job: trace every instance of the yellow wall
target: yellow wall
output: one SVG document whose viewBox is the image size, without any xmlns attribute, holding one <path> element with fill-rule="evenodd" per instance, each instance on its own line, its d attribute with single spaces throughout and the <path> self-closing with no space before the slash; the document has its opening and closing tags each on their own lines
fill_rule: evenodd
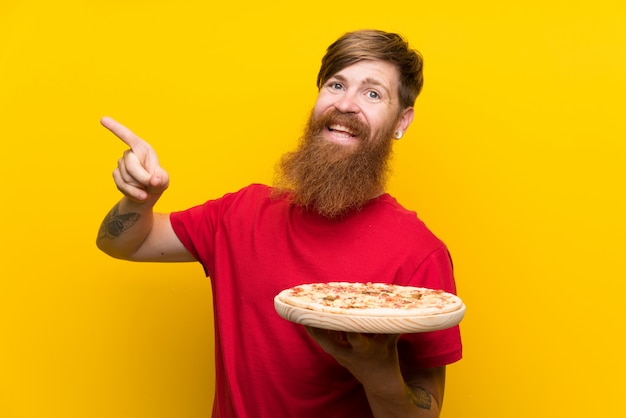
<svg viewBox="0 0 626 418">
<path fill-rule="evenodd" d="M 624 198 L 626 139 L 626 7 L 622 0 L 570 1 L 399 1 L 239 2 L 127 0 L 95 1 L 3 1 L 0 5 L 0 118 L 2 194 L 0 256 L 0 417 L 208 417 L 213 387 L 210 287 L 199 265 L 137 265 L 113 260 L 98 252 L 93 242 L 100 220 L 119 196 L 109 176 L 124 146 L 97 124 L 101 115 L 116 117 L 153 143 L 173 181 L 159 208 L 166 211 L 189 206 L 254 181 L 270 181 L 275 160 L 295 143 L 316 93 L 314 83 L 319 60 L 327 44 L 347 30 L 374 27 L 404 33 L 426 56 L 426 88 L 418 102 L 414 126 L 397 146 L 391 191 L 422 216 L 453 250 L 460 292 L 469 307 L 463 326 L 466 359 L 450 367 L 443 418 L 611 417 L 624 416 L 623 296 L 626 290 Z"/>
</svg>

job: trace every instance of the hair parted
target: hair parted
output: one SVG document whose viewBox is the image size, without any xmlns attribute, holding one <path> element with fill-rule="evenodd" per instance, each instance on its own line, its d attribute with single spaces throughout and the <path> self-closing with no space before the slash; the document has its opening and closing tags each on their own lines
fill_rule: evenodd
<svg viewBox="0 0 626 418">
<path fill-rule="evenodd" d="M 423 58 L 418 51 L 410 48 L 407 41 L 399 34 L 386 32 L 378 30 L 361 30 L 346 33 L 329 46 L 323 58 L 317 80 L 317 86 L 319 90 L 328 79 L 341 70 L 355 63 L 366 60 L 377 60 L 390 62 L 398 69 L 400 77 L 399 93 L 400 108 L 402 109 L 413 106 L 423 86 Z"/>
</svg>

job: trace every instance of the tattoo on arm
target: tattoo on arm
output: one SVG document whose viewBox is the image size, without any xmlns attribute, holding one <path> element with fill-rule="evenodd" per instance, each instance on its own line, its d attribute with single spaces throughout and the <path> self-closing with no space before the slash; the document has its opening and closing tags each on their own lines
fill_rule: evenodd
<svg viewBox="0 0 626 418">
<path fill-rule="evenodd" d="M 140 213 L 135 213 L 119 214 L 119 204 L 116 204 L 107 215 L 103 221 L 97 238 L 101 239 L 106 237 L 111 239 L 118 238 L 126 230 L 134 225 L 140 217 Z"/>
<path fill-rule="evenodd" d="M 419 387 L 414 387 L 412 388 L 406 385 L 406 390 L 407 394 L 413 403 L 419 408 L 429 410 L 431 409 L 432 401 L 431 394 L 427 391 Z"/>
</svg>

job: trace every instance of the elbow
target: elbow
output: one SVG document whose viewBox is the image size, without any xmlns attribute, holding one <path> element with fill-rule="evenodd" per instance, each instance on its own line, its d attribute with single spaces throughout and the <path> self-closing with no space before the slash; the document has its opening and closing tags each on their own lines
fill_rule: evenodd
<svg viewBox="0 0 626 418">
<path fill-rule="evenodd" d="M 132 254 L 128 254 L 120 249 L 107 243 L 108 239 L 99 236 L 96 240 L 96 246 L 100 251 L 113 258 L 123 260 L 130 260 Z"/>
</svg>

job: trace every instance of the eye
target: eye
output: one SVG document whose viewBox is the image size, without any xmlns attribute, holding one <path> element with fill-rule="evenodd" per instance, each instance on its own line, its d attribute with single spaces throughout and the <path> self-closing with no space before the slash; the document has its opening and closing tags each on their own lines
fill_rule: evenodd
<svg viewBox="0 0 626 418">
<path fill-rule="evenodd" d="M 333 90 L 339 90 L 343 89 L 343 85 L 341 83 L 337 82 L 330 82 L 329 84 L 329 88 Z"/>
<path fill-rule="evenodd" d="M 366 94 L 369 99 L 378 100 L 381 98 L 380 94 L 377 92 L 373 90 L 369 90 Z"/>
</svg>

